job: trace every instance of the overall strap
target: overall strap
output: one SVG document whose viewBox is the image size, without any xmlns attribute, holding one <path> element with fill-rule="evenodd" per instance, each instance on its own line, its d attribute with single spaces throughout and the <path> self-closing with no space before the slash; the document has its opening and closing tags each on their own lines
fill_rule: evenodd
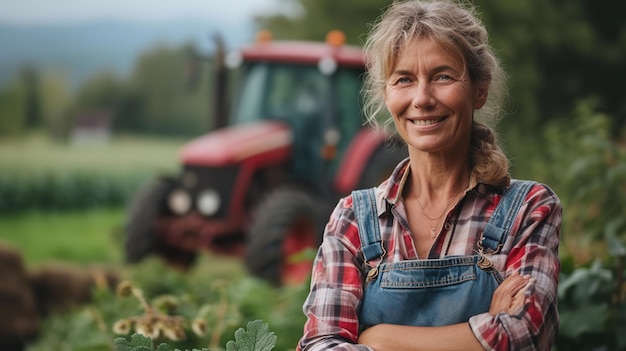
<svg viewBox="0 0 626 351">
<path fill-rule="evenodd" d="M 362 251 L 366 262 L 379 257 L 383 256 L 384 252 L 382 245 L 379 223 L 377 215 L 376 202 L 374 188 L 356 190 L 352 192 L 353 206 L 354 211 L 357 222 Z"/>
<path fill-rule="evenodd" d="M 510 185 L 502 197 L 485 228 L 481 239 L 480 246 L 489 252 L 498 252 L 501 248 L 507 238 L 516 216 L 526 196 L 532 187 L 537 182 L 524 180 L 512 180 Z"/>
</svg>

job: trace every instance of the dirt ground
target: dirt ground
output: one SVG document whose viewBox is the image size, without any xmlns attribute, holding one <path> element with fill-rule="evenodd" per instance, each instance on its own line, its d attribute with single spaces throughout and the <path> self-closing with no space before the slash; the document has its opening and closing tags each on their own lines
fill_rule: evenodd
<svg viewBox="0 0 626 351">
<path fill-rule="evenodd" d="M 7 351 L 19 351 L 24 350 L 26 344 L 38 336 L 41 322 L 50 312 L 65 309 L 89 302 L 92 290 L 96 285 L 100 286 L 115 287 L 118 279 L 115 273 L 93 268 L 82 268 L 60 264 L 50 264 L 44 265 L 40 268 L 30 270 L 25 267 L 21 254 L 18 250 L 0 245 L 0 350 Z"/>
</svg>

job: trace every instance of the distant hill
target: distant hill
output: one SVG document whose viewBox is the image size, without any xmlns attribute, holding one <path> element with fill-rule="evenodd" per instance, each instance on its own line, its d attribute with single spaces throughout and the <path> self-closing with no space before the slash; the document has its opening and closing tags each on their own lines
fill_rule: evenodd
<svg viewBox="0 0 626 351">
<path fill-rule="evenodd" d="M 106 70 L 121 75 L 127 75 L 131 70 L 139 54 L 159 44 L 179 45 L 188 42 L 193 42 L 200 48 L 207 52 L 212 51 L 210 38 L 217 30 L 223 35 L 229 47 L 236 47 L 252 39 L 254 34 L 253 23 L 227 23 L 223 21 L 179 20 L 170 22 L 152 23 L 139 23 L 115 21 L 106 21 L 67 25 L 16 26 L 0 25 L 0 87 L 11 81 L 22 65 L 31 64 L 42 70 L 60 72 L 66 76 L 70 85 L 75 87 L 97 72 Z"/>
</svg>

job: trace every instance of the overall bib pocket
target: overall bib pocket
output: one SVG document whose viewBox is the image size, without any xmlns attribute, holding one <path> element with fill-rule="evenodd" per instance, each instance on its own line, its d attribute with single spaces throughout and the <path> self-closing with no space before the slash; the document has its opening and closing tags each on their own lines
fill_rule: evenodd
<svg viewBox="0 0 626 351">
<path fill-rule="evenodd" d="M 492 294 L 498 286 L 497 272 L 481 270 L 477 265 L 480 255 L 472 256 L 452 257 L 436 260 L 414 260 L 381 264 L 377 278 L 367 283 L 359 315 L 361 324 L 366 326 L 385 323 L 420 326 L 439 326 L 467 322 L 471 316 L 489 311 Z"/>
</svg>

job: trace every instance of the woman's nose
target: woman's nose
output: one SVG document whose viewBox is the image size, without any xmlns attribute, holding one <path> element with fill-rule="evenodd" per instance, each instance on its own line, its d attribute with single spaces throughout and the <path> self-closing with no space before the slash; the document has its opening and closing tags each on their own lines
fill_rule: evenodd
<svg viewBox="0 0 626 351">
<path fill-rule="evenodd" d="M 435 101 L 431 85 L 425 82 L 416 83 L 413 93 L 413 106 L 420 109 L 427 109 L 431 108 L 435 105 Z"/>
</svg>

